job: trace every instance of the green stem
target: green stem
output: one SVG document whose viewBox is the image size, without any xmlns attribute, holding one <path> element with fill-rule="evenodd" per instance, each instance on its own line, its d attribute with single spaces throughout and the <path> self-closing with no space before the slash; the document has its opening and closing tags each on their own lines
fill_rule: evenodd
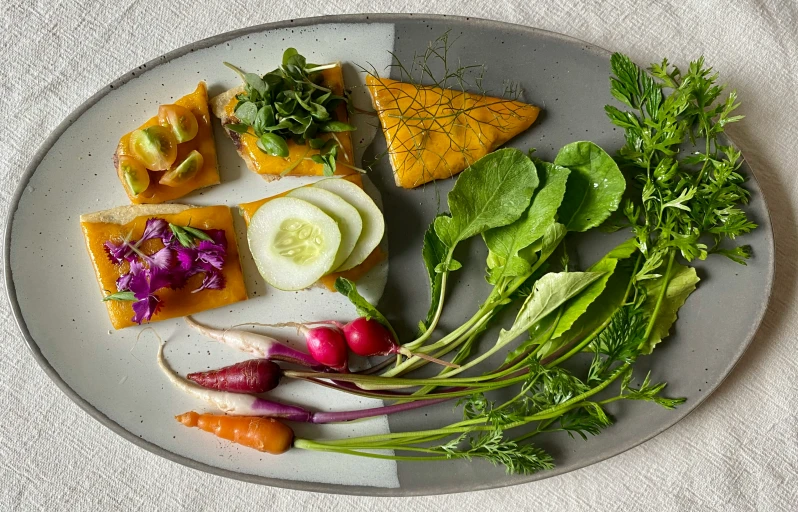
<svg viewBox="0 0 798 512">
<path fill-rule="evenodd" d="M 665 273 L 662 278 L 663 280 L 661 288 L 658 295 L 656 304 L 648 323 L 641 346 L 647 342 L 653 329 L 666 294 L 671 275 L 673 265 L 675 258 L 675 251 L 671 248 L 669 251 L 668 261 Z"/>
</svg>

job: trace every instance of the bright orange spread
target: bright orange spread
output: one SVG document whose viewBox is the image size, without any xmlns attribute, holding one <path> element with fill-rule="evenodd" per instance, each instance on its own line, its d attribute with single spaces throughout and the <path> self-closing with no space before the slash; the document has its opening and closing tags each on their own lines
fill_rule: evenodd
<svg viewBox="0 0 798 512">
<path fill-rule="evenodd" d="M 359 279 L 384 259 L 386 255 L 378 246 L 362 263 L 346 271 L 328 274 L 320 279 L 319 283 L 326 287 L 329 291 L 335 291 L 334 285 L 335 281 L 338 277 L 344 277 L 353 281 L 357 281 Z M 255 201 L 247 203 L 239 204 L 239 210 L 247 224 L 258 209 L 265 203 L 273 199 L 287 195 L 292 190 L 288 190 L 279 194 Z M 355 174 L 344 178 L 356 184 L 362 188 L 362 180 L 359 174 Z"/>
<path fill-rule="evenodd" d="M 158 184 L 158 182 L 166 171 L 148 171 L 150 175 L 150 185 L 145 191 L 136 196 L 132 196 L 125 186 L 125 189 L 131 202 L 135 204 L 152 203 L 160 203 L 182 197 L 196 189 L 220 183 L 216 151 L 208 106 L 208 99 L 206 86 L 205 82 L 200 82 L 195 91 L 175 101 L 173 103 L 190 109 L 198 121 L 198 133 L 194 138 L 177 146 L 177 156 L 173 168 L 180 164 L 192 150 L 197 150 L 203 157 L 204 165 L 193 178 L 175 187 Z M 121 138 L 117 150 L 117 156 L 128 155 L 134 156 L 130 151 L 128 145 L 130 137 L 130 132 Z M 156 115 L 140 126 L 139 130 L 158 124 L 158 119 Z M 124 181 L 120 175 L 120 181 Z"/>
<path fill-rule="evenodd" d="M 184 226 L 189 225 L 201 229 L 224 229 L 227 241 L 227 255 L 222 271 L 227 285 L 221 290 L 203 290 L 197 293 L 191 293 L 202 283 L 203 275 L 199 274 L 191 277 L 183 288 L 176 290 L 164 288 L 155 292 L 163 302 L 163 306 L 151 321 L 156 321 L 189 315 L 247 299 L 247 295 L 240 263 L 231 211 L 225 205 L 187 209 L 177 214 L 157 216 L 173 224 Z M 137 239 L 142 235 L 148 216 L 141 216 L 124 225 L 109 223 L 81 223 L 88 251 L 93 263 L 103 296 L 116 292 L 116 279 L 128 271 L 129 265 L 125 263 L 118 265 L 111 263 L 102 245 L 109 240 L 118 242 L 131 232 L 131 239 Z M 133 321 L 132 301 L 107 301 L 106 304 L 111 322 L 115 329 L 136 325 Z M 149 240 L 140 247 L 145 254 L 152 254 L 164 246 L 160 240 Z"/>
<path fill-rule="evenodd" d="M 323 176 L 323 164 L 318 164 L 310 160 L 311 156 L 319 154 L 319 150 L 315 150 L 306 145 L 300 145 L 289 139 L 287 143 L 289 150 L 289 156 L 284 158 L 269 155 L 260 150 L 257 146 L 257 138 L 251 135 L 241 135 L 233 133 L 230 135 L 238 139 L 237 146 L 239 151 L 249 162 L 252 169 L 259 174 L 275 175 L 279 176 L 287 169 L 295 165 L 287 175 L 314 176 Z M 350 175 L 359 172 L 346 165 L 355 166 L 351 135 L 349 131 L 334 134 L 339 142 L 341 147 L 336 159 L 338 163 L 335 175 Z M 342 71 L 340 65 L 333 68 L 322 71 L 323 84 L 333 91 L 335 95 L 344 96 L 344 84 Z M 348 123 L 348 116 L 346 105 L 342 103 L 335 111 L 337 120 Z M 234 111 L 238 101 L 234 96 L 225 107 L 225 115 L 232 120 L 235 116 Z M 332 138 L 333 134 L 322 134 L 318 137 L 325 140 Z"/>
<path fill-rule="evenodd" d="M 413 188 L 436 179 L 446 179 L 460 172 L 473 162 L 500 146 L 529 127 L 537 119 L 540 108 L 515 101 L 435 87 L 422 87 L 389 79 L 367 76 L 366 81 L 386 138 L 397 185 L 406 188 Z"/>
</svg>

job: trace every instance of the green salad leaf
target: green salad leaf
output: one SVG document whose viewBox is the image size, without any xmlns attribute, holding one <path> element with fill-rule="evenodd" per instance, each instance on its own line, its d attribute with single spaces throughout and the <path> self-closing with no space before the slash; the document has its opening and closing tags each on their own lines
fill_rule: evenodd
<svg viewBox="0 0 798 512">
<path fill-rule="evenodd" d="M 571 171 L 568 177 L 567 189 L 558 214 L 558 220 L 565 225 L 569 231 L 582 232 L 600 225 L 613 211 L 617 210 L 626 187 L 625 179 L 613 158 L 593 142 L 581 141 L 566 145 L 559 152 L 553 163 L 567 168 Z"/>
<path fill-rule="evenodd" d="M 442 216 L 435 219 L 434 225 L 437 235 L 447 247 L 452 248 L 461 241 L 481 233 L 486 230 L 508 224 L 518 219 L 527 207 L 538 184 L 538 178 L 535 166 L 529 158 L 519 150 L 507 148 L 493 152 L 476 161 L 459 176 L 453 188 L 448 195 L 448 201 L 451 217 Z"/>
<path fill-rule="evenodd" d="M 566 168 L 537 160 L 536 165 L 541 183 L 534 196 L 529 208 L 513 223 L 486 231 L 482 235 L 490 252 L 488 262 L 490 271 L 489 281 L 493 284 L 497 284 L 501 278 L 521 276 L 530 272 L 533 262 L 528 255 L 518 253 L 540 239 L 554 221 L 559 207 L 563 199 L 569 172 Z"/>
</svg>

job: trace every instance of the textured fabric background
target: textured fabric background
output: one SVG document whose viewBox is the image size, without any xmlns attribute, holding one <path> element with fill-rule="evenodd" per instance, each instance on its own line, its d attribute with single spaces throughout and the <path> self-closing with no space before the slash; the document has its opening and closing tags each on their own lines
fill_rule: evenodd
<svg viewBox="0 0 798 512">
<path fill-rule="evenodd" d="M 564 2 L 560 0 L 469 2 L 467 7 L 453 1 L 390 1 L 267 2 L 248 0 L 179 3 L 173 0 L 37 1 L 0 0 L 0 113 L 0 210 L 4 218 L 20 176 L 43 138 L 86 98 L 125 72 L 172 49 L 215 34 L 259 23 L 326 14 L 369 12 L 430 12 L 489 18 L 553 30 L 631 55 L 639 63 L 651 62 L 666 56 L 679 65 L 703 53 L 741 97 L 746 121 L 729 130 L 756 171 L 772 210 L 777 252 L 776 282 L 770 309 L 751 349 L 719 391 L 687 419 L 641 447 L 583 470 L 525 486 L 469 494 L 407 499 L 380 499 L 322 495 L 269 488 L 228 480 L 187 469 L 137 448 L 100 425 L 67 399 L 37 366 L 18 333 L 5 299 L 0 302 L 0 411 L 0 510 L 242 510 L 249 507 L 271 510 L 572 510 L 794 510 L 798 501 L 798 315 L 796 308 L 796 240 L 798 105 L 798 5 L 789 1 L 653 1 Z"/>
</svg>

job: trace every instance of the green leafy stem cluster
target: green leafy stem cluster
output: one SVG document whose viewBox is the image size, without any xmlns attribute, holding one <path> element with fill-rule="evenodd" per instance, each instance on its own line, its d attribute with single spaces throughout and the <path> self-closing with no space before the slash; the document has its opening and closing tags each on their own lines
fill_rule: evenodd
<svg viewBox="0 0 798 512">
<path fill-rule="evenodd" d="M 344 97 L 334 94 L 332 90 L 324 85 L 321 72 L 333 68 L 336 64 L 317 65 L 307 63 L 306 59 L 293 48 L 288 48 L 284 53 L 281 66 L 263 76 L 245 72 L 229 63 L 224 63 L 239 75 L 244 83 L 244 91 L 236 96 L 237 102 L 234 112 L 238 122 L 225 124 L 225 128 L 243 135 L 256 137 L 256 146 L 262 151 L 272 156 L 289 157 L 288 139 L 307 147 L 306 156 L 311 148 L 319 152 L 307 158 L 323 166 L 324 174 L 330 176 L 335 173 L 337 165 L 336 161 L 341 145 L 336 133 L 351 131 L 356 127 L 337 119 L 335 110 L 348 100 Z M 282 174 L 286 174 L 294 168 L 289 166 Z M 295 165 L 302 161 L 304 156 L 293 164 Z"/>
<path fill-rule="evenodd" d="M 604 407 L 618 400 L 643 400 L 671 409 L 685 400 L 661 395 L 666 383 L 653 383 L 647 374 L 638 387 L 632 387 L 634 367 L 638 358 L 650 354 L 669 333 L 680 309 L 700 280 L 690 262 L 716 252 L 744 264 L 751 252 L 746 246 L 726 247 L 725 242 L 756 228 L 741 208 L 747 201 L 739 151 L 720 142 L 725 125 L 741 118 L 732 114 L 737 106 L 734 92 L 724 98 L 716 77 L 700 58 L 683 74 L 665 61 L 644 71 L 622 54 L 612 56 L 611 92 L 628 110 L 609 105 L 605 108 L 611 122 L 625 129 L 626 143 L 614 159 L 593 142 L 581 141 L 565 145 L 550 163 L 512 149 L 500 149 L 478 160 L 461 174 L 448 196 L 449 213 L 438 216 L 425 234 L 422 256 L 430 282 L 431 302 L 427 316 L 420 322 L 418 338 L 403 343 L 409 350 L 439 358 L 453 352 L 458 368 L 446 368 L 433 378 L 413 379 L 402 376 L 427 363 L 419 357 L 400 358 L 380 376 L 352 374 L 329 377 L 357 384 L 360 395 L 397 399 L 385 390 L 413 387 L 412 395 L 403 395 L 402 401 L 461 397 L 463 421 L 428 430 L 324 441 L 297 440 L 297 447 L 400 460 L 485 459 L 515 473 L 530 473 L 552 467 L 554 459 L 531 441 L 541 432 L 562 431 L 585 438 L 599 433 L 613 422 Z M 438 328 L 450 275 L 464 266 L 455 257 L 459 243 L 480 235 L 487 247 L 486 278 L 493 288 L 476 312 L 458 328 L 442 334 Z M 597 228 L 616 229 L 628 226 L 632 235 L 582 272 L 572 268 L 566 247 L 570 235 Z M 492 345 L 475 354 L 476 342 L 502 309 L 512 303 L 521 303 L 513 324 L 501 330 Z M 359 313 L 391 326 L 383 315 L 359 295 L 354 284 L 342 278 L 335 284 L 355 305 Z M 457 376 L 498 353 L 506 354 L 501 367 L 474 377 Z M 583 352 L 591 358 L 585 374 L 578 376 L 561 367 L 564 362 Z M 485 393 L 512 386 L 518 390 L 511 399 L 497 404 Z"/>
</svg>

